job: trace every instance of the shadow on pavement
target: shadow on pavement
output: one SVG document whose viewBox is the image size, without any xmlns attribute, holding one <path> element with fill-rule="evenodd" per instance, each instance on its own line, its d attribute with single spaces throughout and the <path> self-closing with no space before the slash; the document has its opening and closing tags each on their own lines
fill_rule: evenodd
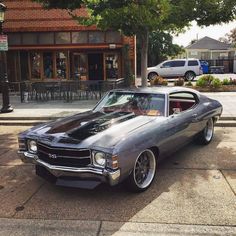
<svg viewBox="0 0 236 236">
<path fill-rule="evenodd" d="M 208 224 L 233 224 L 235 213 L 232 203 L 231 194 L 229 197 L 224 195 L 228 190 L 225 182 L 219 169 L 236 169 L 235 156 L 236 149 L 222 145 L 221 142 L 227 137 L 228 133 L 224 133 L 224 130 L 220 129 L 216 131 L 215 139 L 210 145 L 202 147 L 191 143 L 187 146 L 162 162 L 158 169 L 156 177 L 151 187 L 145 192 L 137 194 L 130 193 L 121 185 L 114 187 L 110 187 L 105 185 L 101 185 L 95 190 L 87 190 L 57 187 L 45 182 L 34 174 L 34 170 L 33 166 L 24 164 L 19 161 L 16 154 L 17 148 L 16 139 L 16 135 L 10 130 L 0 134 L 0 145 L 6 148 L 6 152 L 0 153 L 0 201 L 4 203 L 0 210 L 0 217 L 20 218 L 51 219 L 69 219 L 98 221 L 133 222 L 156 222 L 161 223 Z M 217 189 L 221 188 L 222 192 Z"/>
</svg>

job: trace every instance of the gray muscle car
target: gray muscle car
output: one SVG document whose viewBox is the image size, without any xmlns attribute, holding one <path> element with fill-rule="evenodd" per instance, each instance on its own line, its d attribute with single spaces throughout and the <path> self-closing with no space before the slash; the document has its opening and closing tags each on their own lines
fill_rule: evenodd
<svg viewBox="0 0 236 236">
<path fill-rule="evenodd" d="M 158 162 L 193 139 L 202 144 L 209 144 L 213 137 L 215 123 L 222 113 L 222 105 L 217 101 L 209 98 L 194 90 L 176 87 L 156 87 L 127 90 L 112 90 L 103 97 L 93 110 L 75 115 L 31 128 L 19 135 L 19 154 L 23 162 L 35 163 L 36 174 L 58 185 L 88 188 L 94 188 L 102 182 L 108 183 L 112 186 L 124 181 L 131 191 L 144 191 L 152 184 L 156 171 Z"/>
</svg>

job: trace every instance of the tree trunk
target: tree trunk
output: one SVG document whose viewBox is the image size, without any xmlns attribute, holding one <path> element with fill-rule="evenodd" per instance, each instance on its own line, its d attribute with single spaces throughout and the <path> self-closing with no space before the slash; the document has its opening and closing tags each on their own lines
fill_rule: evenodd
<svg viewBox="0 0 236 236">
<path fill-rule="evenodd" d="M 147 31 L 142 35 L 141 36 L 141 45 L 142 43 L 141 48 L 141 86 L 143 87 L 147 87 L 147 70 L 148 54 L 148 31 Z"/>
</svg>

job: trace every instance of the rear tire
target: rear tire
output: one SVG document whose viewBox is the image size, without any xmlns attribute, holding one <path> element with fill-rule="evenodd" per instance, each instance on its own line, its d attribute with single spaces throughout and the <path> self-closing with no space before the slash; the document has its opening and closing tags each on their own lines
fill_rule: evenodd
<svg viewBox="0 0 236 236">
<path fill-rule="evenodd" d="M 205 145 L 209 144 L 212 140 L 214 135 L 214 122 L 213 118 L 212 118 L 208 120 L 206 125 L 204 129 L 205 130 L 202 130 L 199 134 L 197 138 L 197 142 L 200 144 Z"/>
<path fill-rule="evenodd" d="M 146 149 L 138 156 L 134 164 L 134 165 L 133 169 L 128 178 L 126 181 L 126 186 L 130 191 L 135 192 L 142 192 L 148 189 L 153 181 L 156 171 L 156 159 L 155 155 L 150 149 Z"/>
<path fill-rule="evenodd" d="M 185 80 L 189 81 L 193 81 L 196 76 L 194 72 L 190 71 L 189 71 L 187 72 L 186 72 L 185 76 Z"/>
</svg>

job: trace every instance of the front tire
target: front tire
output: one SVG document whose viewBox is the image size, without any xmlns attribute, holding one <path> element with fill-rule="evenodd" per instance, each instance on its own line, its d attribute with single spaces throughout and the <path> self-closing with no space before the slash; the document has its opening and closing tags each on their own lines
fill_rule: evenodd
<svg viewBox="0 0 236 236">
<path fill-rule="evenodd" d="M 189 71 L 187 72 L 186 72 L 185 76 L 185 80 L 189 81 L 193 81 L 196 76 L 194 72 L 190 71 Z"/>
<path fill-rule="evenodd" d="M 140 192 L 144 191 L 149 188 L 155 176 L 156 170 L 156 158 L 154 153 L 149 149 L 147 149 L 142 152 L 137 158 L 134 165 L 133 169 L 126 182 L 126 187 L 130 190 L 134 192 Z"/>
<path fill-rule="evenodd" d="M 212 141 L 214 134 L 214 122 L 213 118 L 212 118 L 208 120 L 206 125 L 204 129 L 200 132 L 197 140 L 199 144 L 207 145 L 208 144 Z"/>
</svg>

